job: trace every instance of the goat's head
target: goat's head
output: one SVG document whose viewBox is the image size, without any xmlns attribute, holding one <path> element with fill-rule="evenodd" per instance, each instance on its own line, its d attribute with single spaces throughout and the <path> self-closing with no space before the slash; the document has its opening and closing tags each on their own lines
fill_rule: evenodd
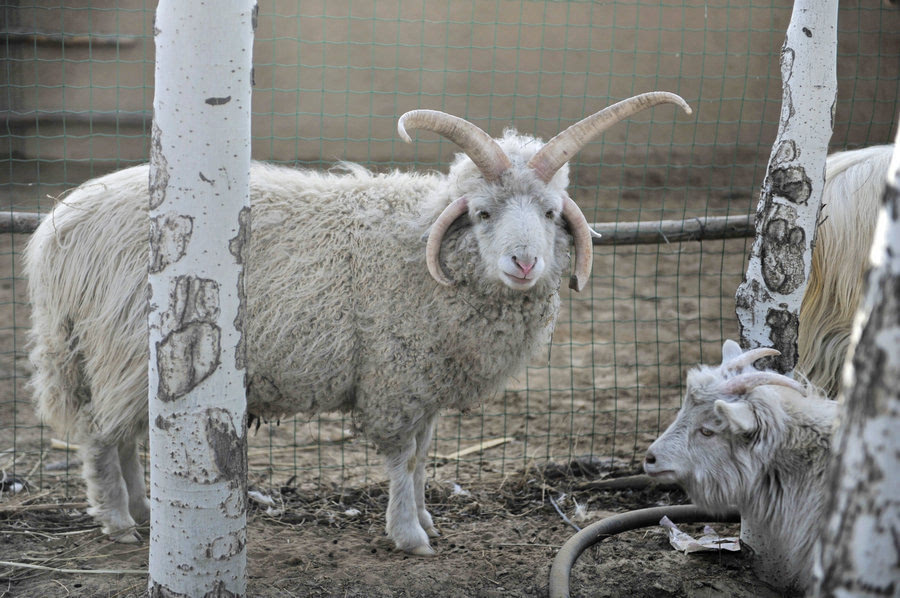
<svg viewBox="0 0 900 598">
<path fill-rule="evenodd" d="M 644 463 L 645 472 L 658 480 L 680 484 L 699 507 L 719 512 L 733 507 L 744 489 L 751 487 L 751 478 L 760 473 L 762 463 L 768 462 L 782 432 L 785 415 L 774 387 L 786 387 L 801 394 L 805 392 L 803 385 L 789 377 L 770 371 L 756 371 L 751 365 L 760 358 L 780 354 L 776 349 L 758 348 L 743 353 L 737 343 L 729 340 L 724 343 L 722 364 L 716 367 L 700 366 L 687 374 L 686 391 L 682 407 L 673 423 L 649 448 Z"/>
<path fill-rule="evenodd" d="M 547 261 L 554 252 L 556 236 L 564 223 L 573 236 L 576 254 L 575 267 L 569 284 L 570 288 L 580 291 L 587 282 L 592 266 L 592 231 L 580 209 L 567 193 L 569 160 L 592 139 L 614 124 L 640 111 L 661 103 L 678 104 L 690 115 L 691 109 L 681 97 L 667 92 L 650 92 L 619 102 L 576 123 L 540 147 L 536 139 L 508 132 L 504 138 L 495 140 L 477 126 L 463 119 L 441 112 L 429 110 L 414 110 L 403 115 L 398 122 L 399 135 L 407 142 L 411 141 L 406 129 L 416 128 L 434 131 L 459 145 L 467 157 L 455 164 L 450 177 L 459 187 L 452 201 L 432 225 L 426 248 L 426 261 L 429 271 L 436 281 L 445 285 L 454 284 L 442 271 L 439 257 L 444 234 L 457 219 L 467 217 L 474 228 L 485 265 L 508 287 L 526 291 L 537 283 L 547 269 Z M 476 176 L 462 176 L 468 168 Z"/>
</svg>

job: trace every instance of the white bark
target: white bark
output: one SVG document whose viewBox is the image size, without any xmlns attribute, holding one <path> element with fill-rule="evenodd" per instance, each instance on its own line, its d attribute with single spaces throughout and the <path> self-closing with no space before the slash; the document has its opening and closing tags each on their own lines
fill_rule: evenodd
<svg viewBox="0 0 900 598">
<path fill-rule="evenodd" d="M 825 160 L 833 126 L 833 114 L 836 95 L 836 60 L 838 0 L 795 0 L 781 58 L 783 97 L 779 129 L 771 154 L 757 209 L 755 242 L 751 250 L 747 273 L 736 294 L 736 308 L 743 348 L 763 346 L 776 348 L 783 354 L 779 357 L 767 358 L 766 365 L 784 373 L 793 370 L 797 357 L 798 310 L 806 287 L 824 183 Z"/>
<path fill-rule="evenodd" d="M 250 109 L 254 0 L 233 0 L 211 3 L 194 0 L 161 0 L 155 19 L 156 61 L 150 186 L 149 349 L 150 486 L 151 516 L 148 589 L 150 596 L 243 596 L 246 592 L 246 416 L 244 346 L 241 338 L 243 290 L 242 249 L 249 232 Z"/>
<path fill-rule="evenodd" d="M 854 356 L 845 369 L 844 393 L 840 422 L 833 445 L 834 461 L 829 472 L 831 492 L 822 540 L 821 565 L 816 571 L 815 596 L 855 596 L 878 597 L 900 595 L 900 439 L 900 272 L 900 136 L 898 132 L 882 211 L 873 244 L 866 302 L 859 312 L 849 353 Z"/>
<path fill-rule="evenodd" d="M 781 55 L 783 93 L 780 123 L 761 190 L 756 216 L 756 232 L 744 281 L 736 292 L 736 314 L 740 325 L 741 344 L 745 349 L 762 346 L 778 348 L 782 355 L 759 360 L 761 365 L 787 374 L 796 365 L 800 305 L 806 289 L 825 178 L 825 160 L 832 131 L 837 88 L 836 67 L 838 0 L 795 0 Z M 766 541 L 752 525 L 742 519 L 741 540 L 752 548 L 764 545 Z M 757 551 L 758 566 L 764 570 L 777 570 L 771 556 Z"/>
</svg>

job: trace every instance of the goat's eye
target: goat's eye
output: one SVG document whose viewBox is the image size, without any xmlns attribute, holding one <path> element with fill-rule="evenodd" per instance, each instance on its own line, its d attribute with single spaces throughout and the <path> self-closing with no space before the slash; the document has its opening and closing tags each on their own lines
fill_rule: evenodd
<svg viewBox="0 0 900 598">
<path fill-rule="evenodd" d="M 706 427 L 700 427 L 699 430 L 700 434 L 704 436 L 705 437 L 710 437 L 714 435 L 715 433 L 714 431 Z"/>
<path fill-rule="evenodd" d="M 477 214 L 479 218 L 483 220 L 487 220 L 491 217 L 489 212 L 482 210 L 477 213 Z"/>
<path fill-rule="evenodd" d="M 554 219 L 555 215 L 554 211 L 552 210 L 548 210 L 545 214 L 546 218 L 551 220 Z"/>
</svg>

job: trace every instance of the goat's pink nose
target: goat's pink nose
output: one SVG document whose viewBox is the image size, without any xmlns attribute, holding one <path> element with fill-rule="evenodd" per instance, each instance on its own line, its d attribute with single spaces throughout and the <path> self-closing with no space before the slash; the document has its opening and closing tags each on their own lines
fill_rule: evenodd
<svg viewBox="0 0 900 598">
<path fill-rule="evenodd" d="M 517 258 L 513 257 L 514 262 L 522 272 L 524 276 L 527 276 L 528 274 L 533 268 L 537 261 L 536 258 L 531 264 L 523 263 L 519 262 Z"/>
</svg>

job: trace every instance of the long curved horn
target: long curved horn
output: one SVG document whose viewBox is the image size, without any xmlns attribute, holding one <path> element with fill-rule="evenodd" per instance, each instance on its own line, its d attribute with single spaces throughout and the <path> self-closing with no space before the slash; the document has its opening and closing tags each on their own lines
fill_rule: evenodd
<svg viewBox="0 0 900 598">
<path fill-rule="evenodd" d="M 591 273 L 593 252 L 592 239 L 592 231 L 582 211 L 571 198 L 565 197 L 562 215 L 565 219 L 573 236 L 576 253 L 576 261 L 574 271 L 570 279 L 569 288 L 580 292 L 584 287 Z"/>
<path fill-rule="evenodd" d="M 784 375 L 768 371 L 761 372 L 751 372 L 739 375 L 726 381 L 719 389 L 723 394 L 738 395 L 744 395 L 758 386 L 769 385 L 777 385 L 790 388 L 802 394 L 805 394 L 804 386 L 798 382 Z"/>
<path fill-rule="evenodd" d="M 487 181 L 496 181 L 511 165 L 510 160 L 493 138 L 474 124 L 461 118 L 440 111 L 423 109 L 409 111 L 402 115 L 398 122 L 398 133 L 403 140 L 409 143 L 411 139 L 407 132 L 407 128 L 428 130 L 437 133 L 455 143 L 471 158 Z"/>
<path fill-rule="evenodd" d="M 460 197 L 448 205 L 432 225 L 426 245 L 426 264 L 431 275 L 438 283 L 450 287 L 454 282 L 445 276 L 440 265 L 439 259 L 441 246 L 444 235 L 453 222 L 468 211 L 468 205 L 465 197 Z"/>
<path fill-rule="evenodd" d="M 781 355 L 780 351 L 773 348 L 763 347 L 753 349 L 749 350 L 722 364 L 722 368 L 735 371 L 740 371 L 745 367 L 764 357 Z"/>
<path fill-rule="evenodd" d="M 685 100 L 673 93 L 656 91 L 641 94 L 614 104 L 572 125 L 554 137 L 535 154 L 528 164 L 544 182 L 549 182 L 558 170 L 589 142 L 611 126 L 643 110 L 662 103 L 678 104 L 687 114 L 691 114 L 692 110 Z"/>
</svg>

